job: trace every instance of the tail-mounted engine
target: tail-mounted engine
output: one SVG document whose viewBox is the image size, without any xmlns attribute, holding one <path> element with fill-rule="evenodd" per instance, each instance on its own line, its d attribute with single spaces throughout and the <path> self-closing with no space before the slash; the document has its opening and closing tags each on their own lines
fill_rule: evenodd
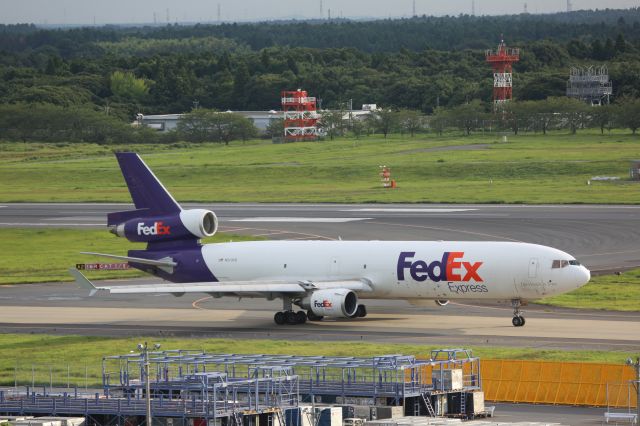
<svg viewBox="0 0 640 426">
<path fill-rule="evenodd" d="M 305 309 L 311 310 L 316 316 L 325 317 L 338 317 L 351 318 L 355 316 L 358 308 L 358 298 L 355 292 L 347 289 L 328 289 L 324 290 L 319 290 L 315 291 L 305 298 L 300 305 Z"/>
<path fill-rule="evenodd" d="M 178 214 L 134 218 L 118 224 L 111 227 L 111 232 L 120 237 L 124 237 L 133 242 L 152 242 L 178 240 L 209 237 L 216 233 L 218 226 L 218 221 L 216 215 L 211 211 L 203 209 L 181 210 Z"/>
</svg>

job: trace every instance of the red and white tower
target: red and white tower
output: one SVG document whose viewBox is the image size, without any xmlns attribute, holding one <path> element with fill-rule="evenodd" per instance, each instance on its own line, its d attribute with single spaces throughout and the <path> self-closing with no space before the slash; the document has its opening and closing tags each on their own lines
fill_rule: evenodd
<svg viewBox="0 0 640 426">
<path fill-rule="evenodd" d="M 284 91 L 281 93 L 282 103 L 282 107 L 284 114 L 284 137 L 286 141 L 293 141 L 316 140 L 318 133 L 317 128 L 317 124 L 319 117 L 316 110 L 316 98 L 307 96 L 307 92 L 300 89 L 296 91 Z"/>
<path fill-rule="evenodd" d="M 502 39 L 496 51 L 486 50 L 486 61 L 492 65 L 494 72 L 494 82 L 493 95 L 494 109 L 498 109 L 512 99 L 512 64 L 519 61 L 519 49 L 515 48 L 508 48 Z"/>
</svg>

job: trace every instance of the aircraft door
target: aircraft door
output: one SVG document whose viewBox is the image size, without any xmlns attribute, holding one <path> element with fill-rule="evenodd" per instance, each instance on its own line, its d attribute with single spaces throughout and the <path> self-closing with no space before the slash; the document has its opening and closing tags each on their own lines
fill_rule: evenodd
<svg viewBox="0 0 640 426">
<path fill-rule="evenodd" d="M 539 265 L 538 258 L 531 258 L 529 262 L 529 268 L 528 277 L 531 278 L 537 278 L 538 274 Z"/>
</svg>

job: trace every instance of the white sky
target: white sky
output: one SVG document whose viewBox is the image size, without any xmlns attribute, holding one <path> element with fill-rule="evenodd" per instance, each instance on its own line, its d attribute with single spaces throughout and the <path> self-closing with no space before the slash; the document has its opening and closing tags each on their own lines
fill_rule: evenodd
<svg viewBox="0 0 640 426">
<path fill-rule="evenodd" d="M 159 23 L 174 22 L 209 22 L 217 20 L 217 10 L 220 5 L 221 20 L 230 21 L 265 20 L 283 18 L 320 18 L 320 0 L 0 0 L 0 23 L 72 24 L 151 23 L 155 20 Z M 567 0 L 454 0 L 450 1 L 432 0 L 415 0 L 416 14 L 421 15 L 470 14 L 474 1 L 476 14 L 509 14 L 522 12 L 526 2 L 529 13 L 539 13 L 565 11 L 567 7 Z M 332 17 L 374 17 L 378 18 L 412 16 L 413 0 L 322 0 L 323 16 L 327 17 L 330 8 Z M 627 8 L 640 6 L 640 0 L 571 0 L 573 10 L 603 8 Z"/>
</svg>

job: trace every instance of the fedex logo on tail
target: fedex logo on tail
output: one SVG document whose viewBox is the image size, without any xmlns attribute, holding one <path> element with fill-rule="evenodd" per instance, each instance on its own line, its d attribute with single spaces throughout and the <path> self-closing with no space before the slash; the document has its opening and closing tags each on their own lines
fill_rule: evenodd
<svg viewBox="0 0 640 426">
<path fill-rule="evenodd" d="M 160 235 L 170 235 L 170 225 L 164 225 L 164 221 L 156 221 L 153 225 L 147 226 L 142 222 L 137 223 L 137 235 L 151 235 L 155 236 Z"/>
<path fill-rule="evenodd" d="M 416 252 L 401 252 L 398 259 L 397 268 L 397 276 L 400 281 L 405 280 L 405 273 L 408 269 L 410 275 L 413 280 L 420 282 L 427 280 L 427 278 L 435 282 L 445 281 L 452 282 L 467 282 L 471 281 L 480 282 L 484 282 L 478 271 L 484 262 L 471 262 L 463 261 L 464 256 L 464 252 L 444 252 L 441 260 L 437 260 L 429 263 L 423 260 L 412 260 Z"/>
</svg>

